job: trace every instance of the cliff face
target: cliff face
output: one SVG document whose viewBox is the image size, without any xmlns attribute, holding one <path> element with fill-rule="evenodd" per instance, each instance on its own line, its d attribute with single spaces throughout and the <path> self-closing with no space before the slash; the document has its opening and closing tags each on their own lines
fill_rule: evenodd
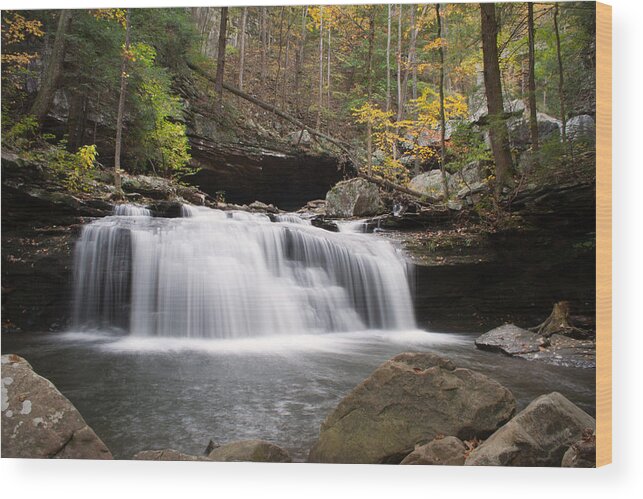
<svg viewBox="0 0 643 499">
<path fill-rule="evenodd" d="M 296 210 L 311 200 L 324 198 L 328 190 L 344 176 L 337 159 L 329 155 L 313 153 L 282 146 L 270 148 L 247 143 L 237 143 L 217 141 L 215 137 L 207 137 L 191 135 L 190 140 L 193 165 L 200 168 L 199 172 L 185 179 L 213 197 L 220 191 L 227 202 L 242 204 L 251 203 L 255 200 L 274 205 L 285 210 Z"/>
</svg>

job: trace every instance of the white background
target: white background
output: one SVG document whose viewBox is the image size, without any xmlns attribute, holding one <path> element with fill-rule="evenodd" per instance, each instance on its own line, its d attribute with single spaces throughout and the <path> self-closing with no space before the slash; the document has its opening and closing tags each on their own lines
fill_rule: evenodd
<svg viewBox="0 0 643 499">
<path fill-rule="evenodd" d="M 4 497 L 89 498 L 96 499 L 124 497 L 277 497 L 336 498 L 351 497 L 466 498 L 535 497 L 640 497 L 643 490 L 643 421 L 641 365 L 643 358 L 641 301 L 638 284 L 641 280 L 641 210 L 643 194 L 642 161 L 643 142 L 641 94 L 643 90 L 641 32 L 643 28 L 643 3 L 639 0 L 612 0 L 613 10 L 613 124 L 613 225 L 614 247 L 613 260 L 614 442 L 613 464 L 596 470 L 378 466 L 293 464 L 289 465 L 232 463 L 175 463 L 118 461 L 110 462 L 19 460 L 1 459 L 0 464 L 0 489 Z M 71 7 L 75 8 L 127 6 L 131 7 L 221 5 L 222 1 L 176 0 L 136 1 L 22 1 L 8 0 L 1 3 L 2 9 Z M 304 2 L 272 2 L 227 0 L 226 5 L 298 3 Z"/>
</svg>

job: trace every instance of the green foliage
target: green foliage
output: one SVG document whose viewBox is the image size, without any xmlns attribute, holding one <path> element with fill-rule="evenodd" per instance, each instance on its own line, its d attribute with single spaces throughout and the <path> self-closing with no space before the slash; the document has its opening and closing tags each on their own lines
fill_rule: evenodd
<svg viewBox="0 0 643 499">
<path fill-rule="evenodd" d="M 91 181 L 94 175 L 96 167 L 97 150 L 95 145 L 89 145 L 81 146 L 75 153 L 71 153 L 66 150 L 66 141 L 61 141 L 58 145 L 48 150 L 45 154 L 45 160 L 49 168 L 62 178 L 64 184 L 70 191 L 81 191 L 86 192 L 90 191 L 92 186 Z"/>
<path fill-rule="evenodd" d="M 8 116 L 3 116 L 3 140 L 6 144 L 16 148 L 25 148 L 31 145 L 38 137 L 39 123 L 33 115 L 25 115 L 13 124 Z"/>
<path fill-rule="evenodd" d="M 491 153 L 483 139 L 482 134 L 478 127 L 470 123 L 464 121 L 457 124 L 451 134 L 448 149 L 448 155 L 451 159 L 446 166 L 449 171 L 454 172 L 459 170 L 466 165 L 474 161 L 490 161 L 492 158 Z"/>
</svg>

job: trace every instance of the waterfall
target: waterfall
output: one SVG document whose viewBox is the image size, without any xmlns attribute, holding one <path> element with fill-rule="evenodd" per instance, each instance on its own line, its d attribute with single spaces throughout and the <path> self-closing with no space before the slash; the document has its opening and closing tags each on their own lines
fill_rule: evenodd
<svg viewBox="0 0 643 499">
<path fill-rule="evenodd" d="M 113 212 L 114 216 L 151 216 L 151 212 L 148 208 L 132 204 L 121 204 L 115 206 Z"/>
<path fill-rule="evenodd" d="M 370 329 L 413 329 L 415 324 L 406 263 L 391 243 L 373 235 L 332 233 L 313 226 L 295 214 L 275 216 L 273 222 L 267 215 L 236 211 L 224 211 L 187 205 L 182 212 L 183 218 L 155 218 L 143 215 L 127 216 L 135 212 L 120 208 L 119 214 L 94 221 L 84 227 L 75 249 L 74 290 L 74 321 L 77 329 L 119 327 L 133 335 L 212 338 L 235 338 L 272 335 L 354 331 Z"/>
</svg>

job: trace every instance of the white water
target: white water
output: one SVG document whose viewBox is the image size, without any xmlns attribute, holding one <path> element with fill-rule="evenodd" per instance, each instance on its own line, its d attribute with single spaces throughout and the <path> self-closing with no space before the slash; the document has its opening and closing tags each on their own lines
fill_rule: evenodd
<svg viewBox="0 0 643 499">
<path fill-rule="evenodd" d="M 119 208 L 119 215 L 97 220 L 84 227 L 75 254 L 75 328 L 80 329 L 117 327 L 127 330 L 135 337 L 220 338 L 229 339 L 369 330 L 409 330 L 415 327 L 406 263 L 390 243 L 371 235 L 334 233 L 317 228 L 293 214 L 277 216 L 274 223 L 266 215 L 243 212 L 228 212 L 186 205 L 179 219 L 152 218 L 134 209 Z"/>
</svg>

